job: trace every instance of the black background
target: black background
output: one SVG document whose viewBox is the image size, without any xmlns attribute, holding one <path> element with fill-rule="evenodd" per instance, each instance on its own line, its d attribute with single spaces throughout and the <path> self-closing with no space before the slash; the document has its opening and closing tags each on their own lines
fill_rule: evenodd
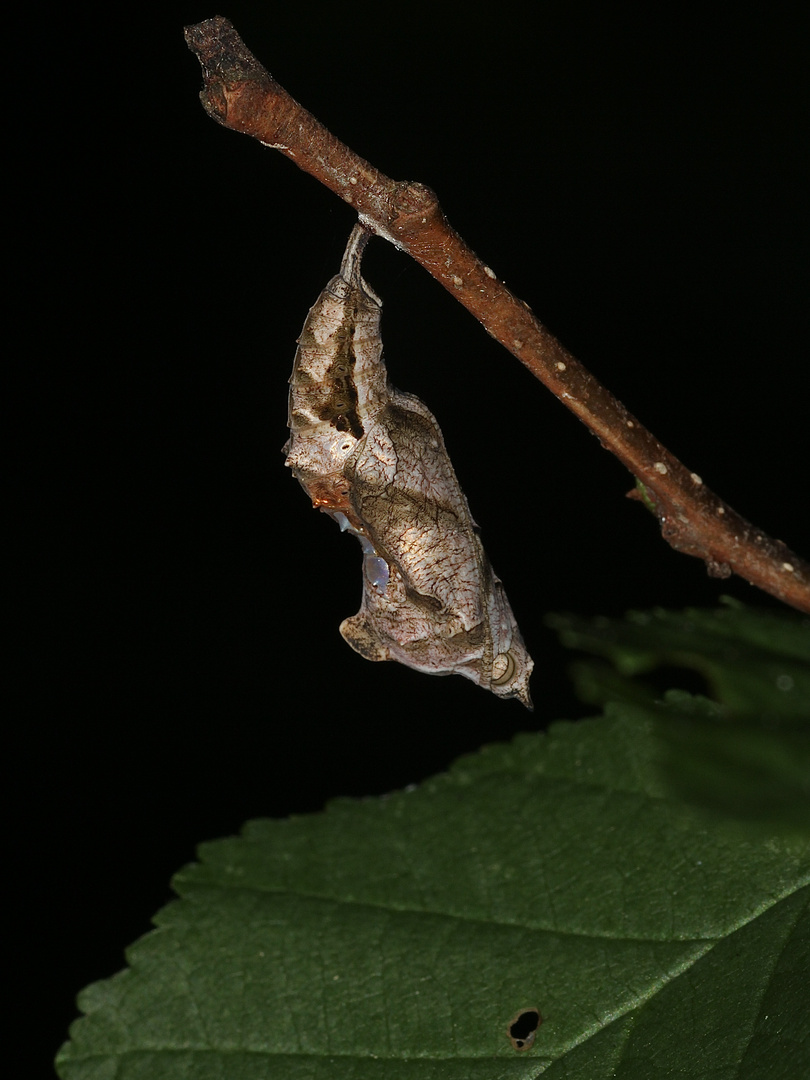
<svg viewBox="0 0 810 1080">
<path fill-rule="evenodd" d="M 738 579 L 719 583 L 660 541 L 654 520 L 624 495 L 632 480 L 594 438 L 408 257 L 374 240 L 363 271 L 385 302 L 383 334 L 393 382 L 423 398 L 438 417 L 463 486 L 536 661 L 533 716 L 457 678 L 431 679 L 392 664 L 368 665 L 343 644 L 336 627 L 360 605 L 360 548 L 311 506 L 283 464 L 287 380 L 304 315 L 340 262 L 353 211 L 283 157 L 212 123 L 199 106 L 200 66 L 183 44 L 182 25 L 224 13 L 278 80 L 337 135 L 391 176 L 434 187 L 452 224 L 547 325 L 664 443 L 744 516 L 806 553 L 808 255 L 806 29 L 765 5 L 695 20 L 573 3 L 498 3 L 479 15 L 460 3 L 428 11 L 378 3 L 286 5 L 231 2 L 220 10 L 182 3 L 112 21 L 68 13 L 30 31 L 29 80 L 42 102 L 24 124 L 20 198 L 8 215 L 27 230 L 20 280 L 22 390 L 13 409 L 24 419 L 14 473 L 20 495 L 22 613 L 14 628 L 24 706 L 12 724 L 13 837 L 31 857 L 18 885 L 25 915 L 34 915 L 46 1057 L 63 1039 L 79 988 L 122 967 L 123 951 L 170 896 L 169 879 L 203 840 L 233 833 L 248 818 L 317 811 L 330 797 L 376 795 L 423 779 L 485 742 L 589 712 L 572 698 L 564 655 L 542 621 L 547 610 L 616 615 L 631 607 L 711 605 L 724 593 L 761 606 L 779 606 Z"/>
</svg>

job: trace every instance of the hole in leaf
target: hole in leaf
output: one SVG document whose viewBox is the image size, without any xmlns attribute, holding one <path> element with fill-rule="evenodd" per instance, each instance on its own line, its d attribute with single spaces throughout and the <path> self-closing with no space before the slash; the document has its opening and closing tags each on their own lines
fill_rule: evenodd
<svg viewBox="0 0 810 1080">
<path fill-rule="evenodd" d="M 688 668 L 665 665 L 661 665 L 644 675 L 643 680 L 646 684 L 654 688 L 662 698 L 665 692 L 674 688 L 687 691 L 692 694 L 713 697 L 711 685 L 705 677 L 699 672 Z"/>
<path fill-rule="evenodd" d="M 530 1008 L 519 1011 L 509 1022 L 507 1026 L 507 1033 L 513 1048 L 517 1051 L 524 1051 L 530 1049 L 535 1040 L 537 1030 L 543 1019 L 536 1008 Z"/>
</svg>

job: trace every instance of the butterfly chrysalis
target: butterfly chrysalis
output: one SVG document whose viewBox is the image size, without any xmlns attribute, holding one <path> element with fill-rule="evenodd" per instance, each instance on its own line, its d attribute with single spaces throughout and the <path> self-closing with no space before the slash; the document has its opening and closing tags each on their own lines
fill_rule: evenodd
<svg viewBox="0 0 810 1080">
<path fill-rule="evenodd" d="M 361 257 L 370 234 L 359 225 L 352 231 L 339 273 L 328 284 L 309 313 L 300 336 L 290 382 L 287 463 L 314 503 L 359 540 L 363 551 L 363 598 L 359 612 L 341 623 L 340 633 L 356 651 L 369 660 L 394 660 L 429 674 L 461 674 L 503 698 L 515 697 L 531 709 L 528 682 L 533 667 L 505 593 L 486 556 L 433 415 L 419 399 L 391 387 L 383 360 L 380 332 L 381 301 L 361 277 Z"/>
</svg>

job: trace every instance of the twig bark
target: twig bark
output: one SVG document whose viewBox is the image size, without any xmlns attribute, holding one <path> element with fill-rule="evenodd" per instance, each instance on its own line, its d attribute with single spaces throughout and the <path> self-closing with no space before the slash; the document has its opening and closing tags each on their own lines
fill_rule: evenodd
<svg viewBox="0 0 810 1080">
<path fill-rule="evenodd" d="M 228 19 L 217 17 L 185 29 L 186 42 L 203 67 L 204 87 L 200 96 L 207 114 L 225 127 L 251 136 L 284 154 L 355 208 L 363 225 L 407 252 L 479 320 L 486 330 L 518 359 L 566 405 L 635 476 L 638 488 L 630 495 L 641 498 L 656 515 L 664 538 L 675 550 L 702 558 L 711 576 L 727 577 L 734 573 L 795 608 L 810 613 L 810 565 L 740 517 L 664 447 L 542 325 L 525 303 L 516 298 L 449 225 L 432 190 L 419 183 L 393 181 L 352 151 L 298 104 L 251 54 Z"/>
</svg>

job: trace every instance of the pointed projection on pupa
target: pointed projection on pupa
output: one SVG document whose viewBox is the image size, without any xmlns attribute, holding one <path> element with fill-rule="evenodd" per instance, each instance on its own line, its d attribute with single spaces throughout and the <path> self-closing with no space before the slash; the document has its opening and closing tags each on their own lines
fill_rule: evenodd
<svg viewBox="0 0 810 1080">
<path fill-rule="evenodd" d="M 363 551 L 363 598 L 359 613 L 340 624 L 341 635 L 362 656 L 373 661 L 394 660 L 428 674 L 460 674 L 501 697 L 515 697 L 531 709 L 528 681 L 533 667 L 501 583 L 489 564 L 433 415 L 420 400 L 389 385 L 380 335 L 381 301 L 361 277 L 361 256 L 370 234 L 358 225 L 351 235 L 339 272 L 327 285 L 306 319 L 295 357 L 289 396 L 289 437 L 286 463 L 312 500 L 313 506 L 331 515 L 342 529 L 357 536 Z"/>
</svg>

